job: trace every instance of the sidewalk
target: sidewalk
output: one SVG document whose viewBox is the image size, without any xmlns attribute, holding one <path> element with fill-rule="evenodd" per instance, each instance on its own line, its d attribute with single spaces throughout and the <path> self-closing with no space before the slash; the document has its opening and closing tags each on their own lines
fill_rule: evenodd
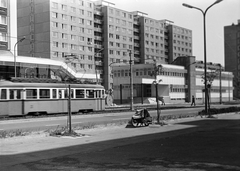
<svg viewBox="0 0 240 171">
<path fill-rule="evenodd" d="M 1 163 L 0 166 L 0 170 L 20 170 L 17 166 L 23 163 L 32 162 L 44 159 L 47 159 L 79 153 L 85 153 L 94 150 L 101 150 L 105 149 L 124 145 L 136 142 L 142 141 L 146 141 L 144 138 L 140 139 L 137 137 L 143 135 L 148 136 L 150 135 L 162 133 L 161 136 L 163 138 L 181 135 L 201 130 L 208 130 L 220 128 L 225 126 L 224 124 L 210 125 L 202 127 L 201 126 L 192 124 L 193 121 L 209 120 L 240 120 L 240 115 L 232 113 L 233 114 L 225 114 L 217 115 L 216 118 L 212 119 L 198 117 L 194 118 L 189 118 L 172 120 L 166 121 L 167 125 L 163 126 L 150 125 L 149 127 L 131 128 L 126 128 L 126 125 L 105 127 L 95 129 L 83 130 L 79 132 L 86 135 L 80 138 L 68 137 L 50 137 L 45 133 L 23 137 L 17 137 L 5 139 L 0 139 L 0 159 Z M 116 140 L 112 144 L 111 140 Z M 155 138 L 153 136 L 149 138 Z M 98 143 L 103 142 L 105 143 Z"/>
</svg>

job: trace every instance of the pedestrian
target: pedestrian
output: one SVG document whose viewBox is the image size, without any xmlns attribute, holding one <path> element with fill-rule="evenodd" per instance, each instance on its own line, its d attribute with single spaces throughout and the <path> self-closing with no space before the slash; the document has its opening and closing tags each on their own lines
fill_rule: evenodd
<svg viewBox="0 0 240 171">
<path fill-rule="evenodd" d="M 196 105 L 195 102 L 195 98 L 193 94 L 192 97 L 192 101 L 191 106 L 194 105 L 195 106 Z"/>
<path fill-rule="evenodd" d="M 164 98 L 163 96 L 162 99 L 162 105 L 165 105 Z"/>
</svg>

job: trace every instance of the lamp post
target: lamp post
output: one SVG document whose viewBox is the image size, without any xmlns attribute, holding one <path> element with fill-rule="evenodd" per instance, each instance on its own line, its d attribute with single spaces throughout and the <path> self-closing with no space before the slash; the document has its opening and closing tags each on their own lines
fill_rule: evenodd
<svg viewBox="0 0 240 171">
<path fill-rule="evenodd" d="M 71 116 L 72 115 L 71 112 L 71 86 L 72 85 L 68 84 L 68 120 L 67 125 L 68 123 L 68 129 L 70 135 L 72 132 Z M 79 58 L 75 57 L 77 56 L 72 54 L 70 55 L 66 55 L 63 57 L 72 57 L 72 60 L 77 59 Z M 71 62 L 70 59 L 71 58 L 66 59 L 70 61 L 68 62 Z"/>
<path fill-rule="evenodd" d="M 218 103 L 222 104 L 222 68 L 221 64 L 218 64 L 219 68 L 219 90 L 220 88 L 219 92 L 220 90 L 219 94 L 220 102 Z"/>
<path fill-rule="evenodd" d="M 98 80 L 97 71 L 96 60 L 94 59 L 95 65 L 95 69 L 96 79 L 96 84 L 98 84 Z M 99 53 L 105 49 L 103 48 L 99 50 L 94 54 L 94 58 L 95 58 L 97 54 L 98 53 Z"/>
<path fill-rule="evenodd" d="M 156 94 L 155 92 L 156 96 L 157 108 L 157 124 L 160 124 L 160 112 L 159 108 L 160 104 L 159 105 L 158 91 L 158 87 L 159 83 L 163 80 L 161 79 L 157 81 L 157 75 L 161 73 L 163 68 L 162 65 L 157 65 L 156 61 L 155 63 L 154 70 L 153 74 L 154 74 L 155 81 L 153 81 L 153 84 L 155 84 L 155 88 Z M 163 126 L 163 123 L 162 124 Z"/>
<path fill-rule="evenodd" d="M 25 38 L 24 36 L 23 38 L 22 38 L 15 43 L 14 48 L 14 77 L 16 78 L 17 77 L 16 68 L 16 51 L 15 53 L 16 49 L 15 51 L 16 47 L 16 45 L 26 39 Z"/>
<path fill-rule="evenodd" d="M 205 17 L 206 19 L 206 14 L 209 9 L 216 4 L 220 3 L 223 0 L 217 0 L 204 11 L 201 9 L 197 7 L 195 7 L 191 5 L 184 3 L 182 5 L 188 8 L 191 8 L 196 9 L 202 12 L 203 16 L 203 23 L 204 39 L 204 79 L 205 89 L 204 87 L 205 91 L 205 111 L 206 115 L 208 113 L 207 100 L 208 100 L 207 95 L 208 97 L 207 90 L 207 78 L 206 80 L 207 74 L 207 69 L 206 65 L 207 61 L 206 48 L 206 21 Z"/>
<path fill-rule="evenodd" d="M 132 69 L 132 56 L 131 58 L 132 54 L 132 52 L 129 48 L 128 50 L 130 59 L 129 61 L 130 67 L 130 110 L 134 110 L 133 103 L 133 79 L 132 72 L 133 74 Z"/>
</svg>

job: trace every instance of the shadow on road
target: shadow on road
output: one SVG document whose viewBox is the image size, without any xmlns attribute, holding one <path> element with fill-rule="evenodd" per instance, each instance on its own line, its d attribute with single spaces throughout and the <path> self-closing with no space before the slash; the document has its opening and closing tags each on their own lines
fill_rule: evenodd
<svg viewBox="0 0 240 171">
<path fill-rule="evenodd" d="M 135 136 L 117 139 L 94 143 L 89 143 L 85 144 L 29 153 L 14 155 L 0 155 L 1 170 L 49 170 L 97 170 L 112 170 L 117 169 L 128 170 L 139 170 L 143 169 L 148 170 L 152 169 L 159 170 L 168 170 L 172 168 L 179 169 L 200 170 L 202 169 L 214 171 L 225 170 L 240 170 L 240 120 L 207 119 L 195 121 L 178 123 L 181 125 L 190 125 L 195 126 L 190 128 L 176 130 L 139 136 Z M 127 126 L 125 128 L 131 128 Z M 164 129 L 160 127 L 159 129 Z"/>
</svg>

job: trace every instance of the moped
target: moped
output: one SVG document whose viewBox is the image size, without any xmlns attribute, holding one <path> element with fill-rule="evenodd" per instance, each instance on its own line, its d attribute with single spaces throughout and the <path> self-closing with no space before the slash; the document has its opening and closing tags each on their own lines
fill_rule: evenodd
<svg viewBox="0 0 240 171">
<path fill-rule="evenodd" d="M 138 109 L 132 117 L 131 120 L 132 125 L 135 127 L 140 126 L 138 125 L 143 126 L 147 126 L 152 123 L 152 118 L 149 113 L 147 109 Z"/>
</svg>

